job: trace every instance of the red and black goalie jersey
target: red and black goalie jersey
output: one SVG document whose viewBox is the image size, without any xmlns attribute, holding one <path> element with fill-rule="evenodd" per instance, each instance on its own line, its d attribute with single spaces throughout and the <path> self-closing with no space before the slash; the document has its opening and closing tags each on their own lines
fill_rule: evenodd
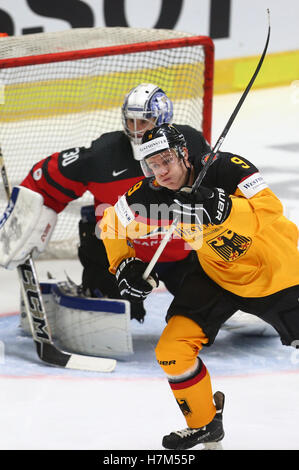
<svg viewBox="0 0 299 470">
<path fill-rule="evenodd" d="M 121 195 L 144 177 L 139 162 L 134 159 L 133 152 L 130 141 L 121 130 L 104 134 L 94 141 L 89 148 L 81 147 L 64 150 L 53 154 L 35 164 L 21 184 L 41 194 L 44 198 L 44 204 L 59 213 L 72 201 L 79 198 L 87 191 L 93 194 L 97 219 L 98 221 L 103 214 L 105 208 L 109 205 L 113 206 Z M 189 152 L 190 158 L 208 153 L 211 149 L 200 132 L 186 125 L 175 125 L 185 136 Z M 174 239 L 164 251 L 160 261 L 176 261 L 184 258 L 189 254 L 184 243 L 181 239 Z M 146 261 L 151 259 L 161 240 L 158 236 L 156 239 L 138 241 L 136 248 L 136 255 Z"/>
</svg>

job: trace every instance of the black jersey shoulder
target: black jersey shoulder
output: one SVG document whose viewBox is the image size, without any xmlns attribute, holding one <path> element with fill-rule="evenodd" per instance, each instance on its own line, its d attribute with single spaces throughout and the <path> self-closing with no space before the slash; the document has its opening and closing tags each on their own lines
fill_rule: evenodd
<svg viewBox="0 0 299 470">
<path fill-rule="evenodd" d="M 153 177 L 149 178 L 145 178 L 139 181 L 126 192 L 125 196 L 129 205 L 142 204 L 147 207 L 149 207 L 153 204 L 169 204 L 173 203 L 173 191 L 168 190 L 168 189 L 158 185 Z"/>
<path fill-rule="evenodd" d="M 172 210 L 174 203 L 173 197 L 174 193 L 166 188 L 157 185 L 154 178 L 145 178 L 137 183 L 131 188 L 127 192 L 125 195 L 126 201 L 137 221 L 150 224 L 161 224 L 170 223 L 174 220 L 175 214 Z"/>
<path fill-rule="evenodd" d="M 186 140 L 186 143 L 189 154 L 189 159 L 192 163 L 198 155 L 199 156 L 203 155 L 207 153 L 211 150 L 209 143 L 205 139 L 202 133 L 194 128 L 188 125 L 173 124 L 184 136 Z"/>
<path fill-rule="evenodd" d="M 208 170 L 206 175 L 202 183 L 204 186 L 211 187 L 220 187 L 227 191 L 230 194 L 234 194 L 240 182 L 249 176 L 259 171 L 256 166 L 244 157 L 228 152 L 219 152 Z M 197 157 L 195 164 L 195 173 L 196 177 L 205 163 L 203 158 L 199 159 Z"/>
<path fill-rule="evenodd" d="M 132 148 L 129 140 L 125 134 L 121 131 L 116 131 L 101 135 L 98 139 L 94 140 L 89 148 L 82 147 L 75 149 L 69 149 L 61 152 L 59 156 L 59 169 L 64 176 L 73 180 L 85 183 L 92 182 L 105 183 L 134 177 L 143 176 L 139 161 L 134 159 Z M 75 154 L 77 151 L 77 158 L 69 159 L 67 164 L 68 155 Z"/>
</svg>

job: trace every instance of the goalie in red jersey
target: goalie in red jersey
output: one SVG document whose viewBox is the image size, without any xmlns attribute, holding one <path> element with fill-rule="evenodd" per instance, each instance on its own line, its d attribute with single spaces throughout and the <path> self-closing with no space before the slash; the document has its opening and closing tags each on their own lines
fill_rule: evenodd
<svg viewBox="0 0 299 470">
<path fill-rule="evenodd" d="M 21 237 L 5 257 L 2 263 L 5 267 L 12 267 L 23 262 L 32 250 L 39 252 L 43 250 L 54 228 L 57 214 L 65 209 L 68 203 L 80 197 L 88 190 L 94 197 L 94 205 L 82 208 L 82 218 L 79 224 L 80 242 L 78 255 L 83 267 L 82 288 L 84 294 L 91 297 L 106 296 L 110 298 L 121 298 L 114 277 L 108 270 L 109 265 L 104 246 L 95 232 L 96 221 L 101 220 L 102 215 L 107 206 L 116 204 L 119 196 L 143 177 L 138 154 L 138 147 L 144 132 L 156 125 L 171 122 L 173 117 L 173 106 L 171 101 L 160 87 L 152 84 L 141 84 L 131 90 L 126 97 L 121 111 L 124 130 L 103 134 L 88 148 L 81 147 L 59 151 L 36 163 L 21 184 L 21 188 L 27 188 L 26 201 L 32 196 L 40 212 L 32 210 L 27 218 L 28 228 L 25 239 Z M 187 250 L 183 242 L 177 239 L 170 243 L 159 263 L 160 276 L 171 293 L 175 293 L 193 255 L 191 249 Z M 208 153 L 210 148 L 200 132 L 186 125 L 178 125 L 188 140 L 192 155 Z M 136 241 L 136 251 L 143 259 L 150 260 L 161 239 L 158 235 L 156 239 Z M 145 311 L 142 303 L 138 305 L 131 303 L 131 317 L 143 322 Z M 37 194 L 41 196 L 39 202 Z"/>
</svg>

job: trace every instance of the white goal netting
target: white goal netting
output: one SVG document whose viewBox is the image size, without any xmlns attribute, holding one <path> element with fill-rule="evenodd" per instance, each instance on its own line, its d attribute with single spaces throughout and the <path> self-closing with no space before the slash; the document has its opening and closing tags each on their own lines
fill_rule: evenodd
<svg viewBox="0 0 299 470">
<path fill-rule="evenodd" d="M 160 86 L 174 102 L 174 122 L 190 125 L 203 131 L 208 140 L 210 135 L 213 65 L 213 45 L 210 39 L 170 30 L 158 30 L 127 28 L 87 28 L 55 33 L 45 33 L 15 37 L 0 37 L 0 142 L 11 185 L 18 185 L 30 170 L 33 164 L 55 152 L 78 146 L 87 146 L 102 133 L 122 129 L 120 109 L 126 94 L 131 88 L 143 82 L 151 82 Z M 48 252 L 49 257 L 73 258 L 77 256 L 78 222 L 80 218 L 80 206 L 93 203 L 92 195 L 87 193 L 81 198 L 71 203 L 59 216 Z M 0 184 L 0 207 L 1 213 L 6 205 L 5 192 Z"/>
</svg>

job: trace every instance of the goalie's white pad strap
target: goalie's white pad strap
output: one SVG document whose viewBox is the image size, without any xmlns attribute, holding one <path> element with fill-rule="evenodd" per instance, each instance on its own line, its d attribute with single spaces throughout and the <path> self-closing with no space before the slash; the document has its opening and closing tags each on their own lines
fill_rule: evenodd
<svg viewBox="0 0 299 470">
<path fill-rule="evenodd" d="M 13 188 L 10 200 L 4 213 L 0 220 L 0 265 L 10 269 L 14 268 L 25 261 L 30 254 L 34 256 L 44 251 L 48 243 L 57 221 L 57 215 L 55 211 L 43 205 L 43 198 L 40 194 L 21 186 L 17 186 Z"/>
</svg>

